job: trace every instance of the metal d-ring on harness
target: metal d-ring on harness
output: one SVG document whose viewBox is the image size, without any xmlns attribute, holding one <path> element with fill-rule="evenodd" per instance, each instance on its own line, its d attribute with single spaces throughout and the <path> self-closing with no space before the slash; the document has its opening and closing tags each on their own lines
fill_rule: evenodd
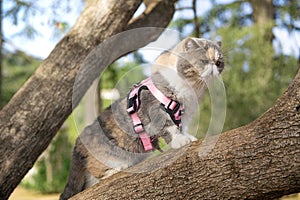
<svg viewBox="0 0 300 200">
<path fill-rule="evenodd" d="M 141 103 L 140 98 L 140 94 L 143 89 L 149 90 L 156 99 L 160 101 L 165 110 L 169 115 L 176 126 L 181 130 L 182 126 L 181 119 L 182 114 L 183 116 L 184 110 L 183 106 L 178 101 L 170 99 L 163 94 L 153 83 L 150 77 L 137 84 L 135 84 L 133 88 L 128 95 L 127 101 L 128 103 L 127 107 L 127 111 L 130 115 L 133 121 L 133 125 L 134 130 L 139 136 L 141 140 L 144 147 L 145 151 L 153 150 L 153 148 L 150 137 L 146 132 L 142 123 L 137 113 Z"/>
</svg>

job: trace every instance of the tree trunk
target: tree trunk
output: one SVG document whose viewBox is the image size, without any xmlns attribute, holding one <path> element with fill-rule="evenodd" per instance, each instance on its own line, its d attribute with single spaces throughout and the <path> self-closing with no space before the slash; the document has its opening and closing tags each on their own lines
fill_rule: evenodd
<svg viewBox="0 0 300 200">
<path fill-rule="evenodd" d="M 252 5 L 253 9 L 253 13 L 254 23 L 257 24 L 260 29 L 260 34 L 264 36 L 268 42 L 269 40 L 271 44 L 274 37 L 272 31 L 272 30 L 274 26 L 275 12 L 275 8 L 273 4 L 273 0 L 259 0 L 261 1 L 253 0 L 249 0 Z"/>
<path fill-rule="evenodd" d="M 165 161 L 164 159 L 169 156 L 171 157 L 175 154 L 182 153 L 182 155 L 172 164 L 163 168 L 159 168 L 149 173 L 137 173 L 133 174 L 121 172 L 80 193 L 72 198 L 72 200 L 91 199 L 272 199 L 293 193 L 300 192 L 300 68 L 295 78 L 285 93 L 276 101 L 275 105 L 259 118 L 253 122 L 247 125 L 221 134 L 214 148 L 206 156 L 201 154 L 210 140 L 194 142 L 186 151 L 182 150 L 169 152 L 140 164 L 132 169 L 142 171 L 146 168 L 158 166 Z"/>
<path fill-rule="evenodd" d="M 174 12 L 174 1 L 156 1 L 151 8 L 147 8 L 144 14 L 134 19 L 130 19 L 140 4 L 142 0 L 94 0 L 88 1 L 84 10 L 74 26 L 70 31 L 57 45 L 46 60 L 41 65 L 32 76 L 4 108 L 0 111 L 0 150 L 1 154 L 0 167 L 0 199 L 7 199 L 11 193 L 32 166 L 39 156 L 46 148 L 52 139 L 72 110 L 78 103 L 84 93 L 99 74 L 106 66 L 97 66 L 99 67 L 94 74 L 93 78 L 81 76 L 81 80 L 80 92 L 73 90 L 74 82 L 79 70 L 83 73 L 93 67 L 91 63 L 82 64 L 88 54 L 99 44 L 111 36 L 125 30 L 145 26 L 154 26 L 165 27 L 171 19 Z M 130 46 L 133 50 L 140 48 L 158 37 L 158 33 L 153 34 L 141 39 Z M 96 60 L 107 59 L 103 56 L 95 58 Z M 75 94 L 74 102 L 71 101 Z"/>
<path fill-rule="evenodd" d="M 275 11 L 273 3 L 273 0 L 264 0 L 258 1 L 254 0 L 250 0 L 251 3 L 253 8 L 253 15 L 255 23 L 263 25 L 263 24 L 267 24 L 273 21 L 274 19 L 274 15 Z"/>
</svg>

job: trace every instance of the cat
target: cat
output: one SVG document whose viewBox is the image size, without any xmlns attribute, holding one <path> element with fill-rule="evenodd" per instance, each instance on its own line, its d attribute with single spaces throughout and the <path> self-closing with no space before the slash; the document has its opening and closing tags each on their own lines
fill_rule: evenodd
<svg viewBox="0 0 300 200">
<path fill-rule="evenodd" d="M 111 106 L 104 110 L 92 124 L 86 127 L 77 139 L 73 152 L 72 159 L 68 181 L 64 190 L 60 197 L 61 200 L 67 199 L 98 182 L 100 180 L 109 176 L 115 171 L 111 168 L 118 170 L 125 169 L 147 159 L 155 149 L 161 150 L 158 141 L 159 137 L 163 138 L 168 145 L 172 148 L 179 148 L 195 140 L 195 137 L 187 133 L 188 126 L 191 118 L 197 109 L 198 104 L 206 89 L 205 80 L 221 73 L 224 68 L 223 54 L 221 48 L 221 42 L 216 42 L 204 39 L 188 37 L 169 50 L 162 53 L 155 61 L 151 77 L 146 81 L 149 87 L 149 82 L 170 101 L 170 105 L 163 105 L 152 93 L 148 87 L 139 89 L 144 86 L 143 82 L 138 85 L 134 86 L 128 96 L 114 102 Z M 144 136 L 140 137 L 135 128 L 138 127 L 144 130 Z M 167 107 L 174 103 L 177 114 Z M 133 114 L 139 119 L 143 126 L 135 121 Z M 132 109 L 136 107 L 134 112 L 128 110 Z"/>
</svg>

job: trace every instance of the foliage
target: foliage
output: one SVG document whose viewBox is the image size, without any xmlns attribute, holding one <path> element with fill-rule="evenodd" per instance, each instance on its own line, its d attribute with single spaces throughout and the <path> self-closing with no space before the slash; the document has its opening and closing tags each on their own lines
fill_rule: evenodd
<svg viewBox="0 0 300 200">
<path fill-rule="evenodd" d="M 274 0 L 274 5 L 276 6 L 277 10 L 276 14 L 275 16 L 278 24 L 289 31 L 290 32 L 294 30 L 299 31 L 300 31 L 300 24 L 299 26 L 300 17 L 299 13 L 300 1 L 298 0 L 283 0 L 285 1 L 279 0 Z"/>
<path fill-rule="evenodd" d="M 145 78 L 145 76 L 143 73 L 143 68 L 139 65 L 142 63 L 134 62 L 125 62 L 125 64 L 119 62 L 115 62 L 106 69 L 101 75 L 100 83 L 102 89 L 111 89 L 116 88 L 119 92 L 121 97 L 123 97 L 127 95 L 127 93 L 132 85 L 139 82 Z M 112 103 L 112 100 L 103 99 L 103 103 L 102 107 L 104 108 L 108 106 Z"/>
<path fill-rule="evenodd" d="M 224 82 L 226 83 L 228 99 L 228 116 L 232 116 L 226 120 L 227 129 L 231 129 L 246 124 L 255 119 L 269 108 L 287 87 L 296 71 L 297 64 L 295 58 L 281 55 L 274 55 L 274 51 L 271 43 L 262 39 L 261 38 L 257 26 L 242 28 L 242 31 L 238 29 L 231 29 L 230 33 L 225 29 L 220 29 L 219 31 L 222 36 L 225 47 L 227 41 L 234 42 L 240 45 L 233 51 L 228 53 L 228 57 L 230 57 L 227 62 L 228 69 L 224 74 Z M 242 32 L 241 37 L 232 38 L 233 32 Z M 240 38 L 245 38 L 241 43 Z"/>
<path fill-rule="evenodd" d="M 24 36 L 30 39 L 32 39 L 36 36 L 40 34 L 40 31 L 36 28 L 36 24 L 32 24 L 32 19 L 38 16 L 41 18 L 46 17 L 48 21 L 41 20 L 41 25 L 46 26 L 54 27 L 54 36 L 58 36 L 66 32 L 69 28 L 69 24 L 66 20 L 65 15 L 77 9 L 76 7 L 72 7 L 71 1 L 67 0 L 68 1 L 63 1 L 53 0 L 46 3 L 45 2 L 41 2 L 30 0 L 6 0 L 2 2 L 5 4 L 3 11 L 3 20 L 10 20 L 15 27 L 22 23 L 24 28 L 15 35 L 18 36 Z M 83 2 L 81 4 L 78 9 L 83 8 Z"/>
<path fill-rule="evenodd" d="M 37 59 L 31 57 L 20 51 L 15 52 L 17 53 L 5 53 L 3 56 L 3 87 L 4 85 L 3 92 L 3 105 L 0 105 L 0 107 L 6 104 L 16 92 L 25 82 L 31 75 L 40 63 L 41 61 Z"/>
<path fill-rule="evenodd" d="M 26 179 L 22 181 L 23 186 L 40 191 L 44 193 L 54 193 L 61 192 L 65 186 L 68 175 L 70 165 L 71 157 L 71 153 L 73 145 L 72 143 L 68 142 L 69 128 L 65 127 L 61 129 L 45 152 L 42 155 L 35 165 L 36 172 L 27 181 Z"/>
<path fill-rule="evenodd" d="M 220 28 L 217 33 L 221 35 L 226 56 L 226 67 L 223 73 L 223 80 L 226 88 L 227 102 L 227 115 L 224 127 L 224 130 L 228 130 L 242 126 L 254 120 L 258 117 L 274 104 L 275 100 L 282 94 L 292 80 L 297 68 L 297 62 L 295 58 L 290 56 L 286 56 L 281 54 L 275 55 L 272 45 L 268 42 L 261 39 L 259 32 L 255 26 L 240 28 Z M 199 132 L 203 133 L 207 128 L 210 118 L 210 103 L 208 94 L 204 99 L 201 109 L 200 126 Z M 232 50 L 226 50 L 229 46 Z"/>
</svg>

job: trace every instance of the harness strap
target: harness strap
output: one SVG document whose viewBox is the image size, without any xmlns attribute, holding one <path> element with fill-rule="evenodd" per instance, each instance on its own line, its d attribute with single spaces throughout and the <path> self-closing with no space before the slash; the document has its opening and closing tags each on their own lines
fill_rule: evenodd
<svg viewBox="0 0 300 200">
<path fill-rule="evenodd" d="M 181 115 L 182 117 L 184 111 L 183 107 L 180 103 L 165 96 L 153 83 L 150 77 L 137 84 L 135 84 L 133 88 L 128 95 L 128 100 L 127 111 L 130 115 L 133 121 L 133 125 L 134 130 L 139 136 L 143 144 L 145 151 L 148 151 L 153 149 L 153 148 L 150 137 L 149 136 L 146 132 L 142 123 L 137 113 L 141 103 L 140 100 L 140 93 L 143 89 L 148 90 L 149 90 L 156 99 L 161 102 L 161 103 L 164 107 L 165 111 L 169 114 L 173 122 L 181 129 L 182 125 L 181 120 Z"/>
<path fill-rule="evenodd" d="M 150 138 L 149 137 L 145 130 L 143 125 L 140 119 L 137 114 L 137 112 L 135 112 L 130 115 L 133 121 L 134 127 L 133 125 L 134 130 L 139 136 L 143 144 L 145 151 L 148 151 L 153 149 Z"/>
<path fill-rule="evenodd" d="M 165 110 L 170 116 L 172 120 L 180 129 L 182 128 L 181 117 L 184 113 L 184 109 L 183 107 L 178 101 L 170 99 L 170 98 L 166 96 L 155 86 L 150 77 L 146 79 L 145 80 L 144 84 L 147 85 L 147 86 L 149 90 L 156 99 L 162 103 L 165 109 Z"/>
</svg>

